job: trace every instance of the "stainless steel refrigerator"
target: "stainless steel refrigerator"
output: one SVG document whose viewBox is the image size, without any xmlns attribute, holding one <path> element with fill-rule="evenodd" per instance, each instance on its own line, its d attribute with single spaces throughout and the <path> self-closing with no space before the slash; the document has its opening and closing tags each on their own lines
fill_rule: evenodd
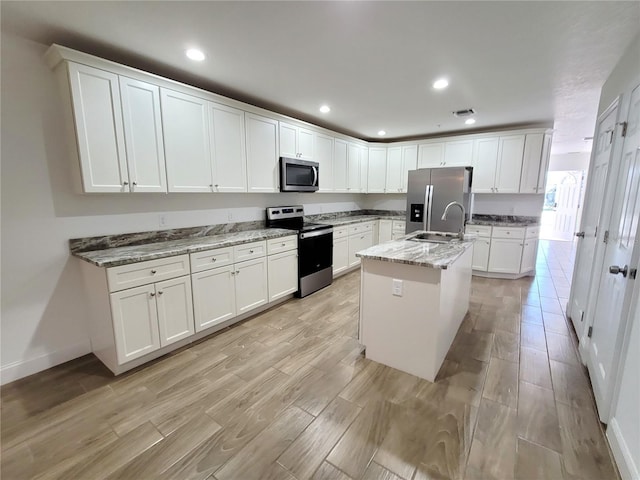
<svg viewBox="0 0 640 480">
<path fill-rule="evenodd" d="M 407 206 L 406 211 L 406 233 L 421 230 L 459 233 L 462 224 L 462 211 L 457 207 L 450 208 L 446 220 L 441 220 L 445 207 L 451 202 L 457 202 L 464 206 L 466 213 L 465 223 L 468 219 L 470 212 L 472 173 L 472 167 L 446 167 L 438 168 L 412 170 L 408 172 Z"/>
</svg>

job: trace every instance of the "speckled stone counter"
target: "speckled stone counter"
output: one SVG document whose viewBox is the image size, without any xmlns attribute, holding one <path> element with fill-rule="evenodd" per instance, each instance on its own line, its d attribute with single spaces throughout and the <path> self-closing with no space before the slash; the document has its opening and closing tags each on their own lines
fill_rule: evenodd
<svg viewBox="0 0 640 480">
<path fill-rule="evenodd" d="M 350 216 L 340 217 L 329 219 L 325 219 L 317 220 L 318 223 L 326 224 L 334 226 L 341 226 L 351 224 L 361 223 L 369 221 L 373 221 L 381 219 L 400 220 L 405 221 L 405 216 L 389 215 L 358 215 L 356 216 Z"/>
<path fill-rule="evenodd" d="M 540 223 L 540 218 L 532 216 L 497 215 L 481 214 L 473 214 L 471 221 L 467 222 L 467 225 L 481 225 L 507 227 L 517 227 L 538 226 Z"/>
<path fill-rule="evenodd" d="M 468 236 L 462 241 L 456 240 L 443 244 L 411 241 L 407 239 L 420 232 L 416 231 L 397 240 L 378 244 L 356 253 L 358 257 L 389 262 L 428 267 L 438 269 L 446 269 L 453 263 L 468 249 L 473 245 L 474 237 Z"/>
<path fill-rule="evenodd" d="M 83 252 L 77 251 L 71 251 L 74 256 L 100 267 L 110 267 L 195 252 L 247 243 L 292 235 L 296 235 L 295 231 L 282 229 L 266 228 L 260 229 L 193 238 L 185 238 L 174 240 L 102 249 Z"/>
</svg>

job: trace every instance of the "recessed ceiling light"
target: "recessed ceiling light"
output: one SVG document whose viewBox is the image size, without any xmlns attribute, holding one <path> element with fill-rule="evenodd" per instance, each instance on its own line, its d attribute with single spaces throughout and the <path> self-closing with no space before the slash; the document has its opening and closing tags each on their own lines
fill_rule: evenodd
<svg viewBox="0 0 640 480">
<path fill-rule="evenodd" d="M 323 105 L 318 109 L 323 113 L 329 113 L 331 109 L 330 108 L 328 105 Z"/>
<path fill-rule="evenodd" d="M 467 125 L 471 125 L 475 123 L 476 121 L 476 120 L 472 118 L 468 118 L 470 119 L 465 120 L 465 124 Z"/>
<path fill-rule="evenodd" d="M 386 131 L 382 130 L 380 130 L 379 132 L 378 130 L 378 135 L 381 136 L 382 136 L 386 135 Z"/>
<path fill-rule="evenodd" d="M 433 84 L 433 88 L 436 89 L 440 90 L 446 88 L 449 84 L 448 80 L 444 78 L 443 78 L 436 80 Z"/>
<path fill-rule="evenodd" d="M 196 61 L 202 61 L 205 59 L 205 55 L 201 50 L 193 48 L 186 50 L 186 56 L 190 59 Z"/>
</svg>

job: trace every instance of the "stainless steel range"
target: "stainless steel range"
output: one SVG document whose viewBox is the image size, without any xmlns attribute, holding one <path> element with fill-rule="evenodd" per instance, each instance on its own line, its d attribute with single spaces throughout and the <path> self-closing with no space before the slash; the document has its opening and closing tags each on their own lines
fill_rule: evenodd
<svg viewBox="0 0 640 480">
<path fill-rule="evenodd" d="M 267 208 L 267 226 L 273 228 L 281 228 L 295 230 L 298 234 L 298 297 L 304 297 L 332 283 L 333 239 L 333 227 L 328 225 L 304 222 L 304 210 L 302 205 L 274 207 Z"/>
</svg>

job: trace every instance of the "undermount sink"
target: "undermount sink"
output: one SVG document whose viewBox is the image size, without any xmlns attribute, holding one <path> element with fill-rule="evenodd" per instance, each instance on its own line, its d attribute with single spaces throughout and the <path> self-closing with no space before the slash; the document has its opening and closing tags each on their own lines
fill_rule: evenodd
<svg viewBox="0 0 640 480">
<path fill-rule="evenodd" d="M 444 244 L 451 242 L 451 241 L 459 239 L 459 236 L 455 234 L 437 233 L 428 232 L 424 233 L 419 233 L 408 239 L 410 241 L 422 242 Z"/>
</svg>

